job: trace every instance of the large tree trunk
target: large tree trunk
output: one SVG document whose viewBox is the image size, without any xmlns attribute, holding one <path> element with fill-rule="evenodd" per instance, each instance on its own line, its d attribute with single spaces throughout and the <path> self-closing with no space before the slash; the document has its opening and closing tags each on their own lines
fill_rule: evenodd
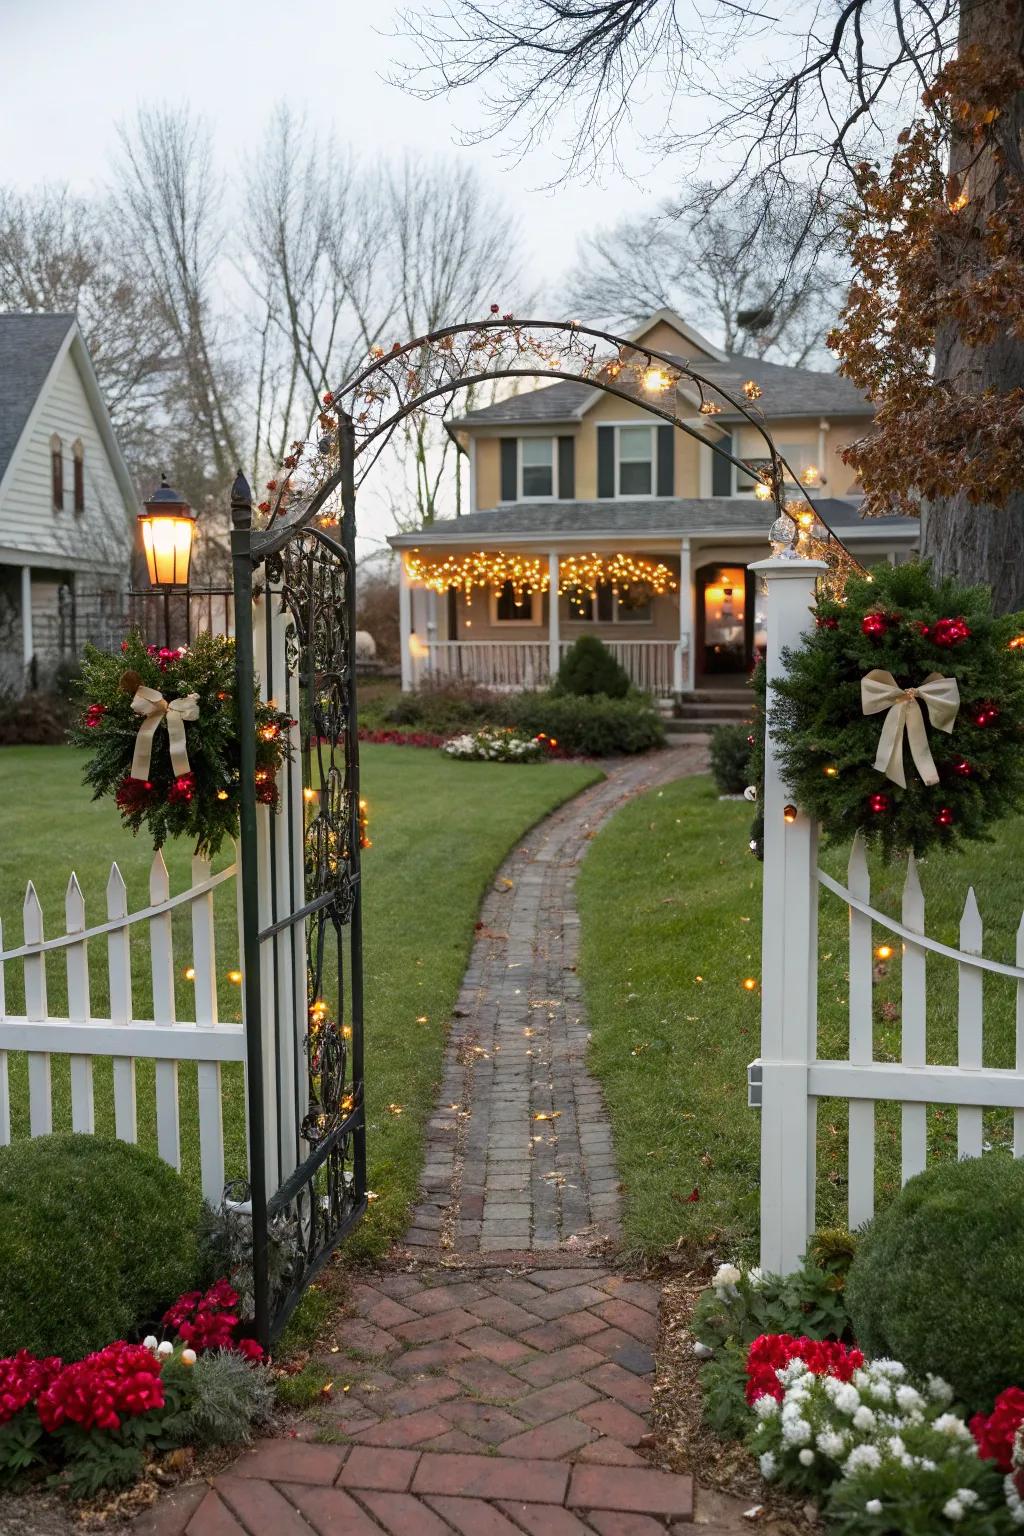
<svg viewBox="0 0 1024 1536">
<path fill-rule="evenodd" d="M 991 586 L 996 611 L 1024 608 L 1024 465 L 1021 467 L 1022 488 L 1001 508 L 972 505 L 963 493 L 928 504 L 922 519 L 922 553 L 933 560 L 936 574 Z M 936 334 L 935 378 L 951 381 L 952 387 L 976 392 L 990 389 L 1001 395 L 1024 384 L 1024 344 L 1004 337 L 987 346 L 972 349 L 963 343 L 954 324 L 944 324 Z M 1019 93 L 1004 110 L 996 125 L 1006 165 L 999 170 L 991 155 L 972 169 L 969 180 L 970 208 L 977 219 L 1005 201 L 1008 187 L 1024 178 L 1024 93 Z M 959 48 L 978 45 L 1002 57 L 1020 57 L 1024 46 L 1024 0 L 961 0 Z M 956 137 L 951 146 L 950 173 L 960 175 L 974 154 L 970 145 Z"/>
</svg>

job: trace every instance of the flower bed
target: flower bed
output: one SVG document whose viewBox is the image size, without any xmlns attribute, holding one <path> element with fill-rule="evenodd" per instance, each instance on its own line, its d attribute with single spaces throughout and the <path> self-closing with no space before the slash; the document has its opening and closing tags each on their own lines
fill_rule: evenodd
<svg viewBox="0 0 1024 1536">
<path fill-rule="evenodd" d="M 763 1479 L 789 1493 L 819 1499 L 828 1530 L 850 1536 L 873 1532 L 880 1536 L 932 1536 L 944 1530 L 977 1536 L 1005 1536 L 1024 1527 L 1024 1390 L 1012 1385 L 1000 1394 L 990 1412 L 967 1419 L 955 1409 L 955 1388 L 935 1373 L 917 1378 L 897 1359 L 867 1359 L 851 1338 L 842 1300 L 843 1270 L 823 1268 L 811 1259 L 794 1276 L 778 1277 L 723 1264 L 693 1311 L 693 1352 L 701 1361 L 706 1415 L 720 1432 L 743 1442 L 756 1459 Z M 811 1322 L 813 1329 L 754 1332 L 758 1319 L 771 1316 Z"/>
<path fill-rule="evenodd" d="M 235 1443 L 248 1439 L 252 1428 L 268 1419 L 274 1398 L 273 1380 L 256 1341 L 242 1336 L 237 1293 L 222 1280 L 207 1291 L 184 1294 L 164 1315 L 165 1340 L 149 1334 L 141 1344 L 117 1340 L 71 1364 L 56 1357 L 39 1358 L 24 1349 L 0 1361 L 0 1487 L 44 1474 L 73 1496 L 80 1497 L 134 1482 L 152 1456 L 178 1447 Z"/>
<path fill-rule="evenodd" d="M 443 752 L 458 759 L 526 763 L 538 762 L 557 751 L 557 742 L 543 733 L 530 735 L 510 727 L 499 728 L 485 726 L 474 732 L 465 732 L 444 742 Z"/>
</svg>

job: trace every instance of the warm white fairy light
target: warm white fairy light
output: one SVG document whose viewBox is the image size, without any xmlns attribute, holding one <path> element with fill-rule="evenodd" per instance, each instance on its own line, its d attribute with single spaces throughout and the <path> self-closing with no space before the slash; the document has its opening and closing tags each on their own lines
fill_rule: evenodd
<svg viewBox="0 0 1024 1536">
<path fill-rule="evenodd" d="M 531 592 L 548 592 L 550 584 L 548 558 L 495 551 L 478 551 L 455 555 L 431 556 L 414 549 L 405 558 L 408 579 L 429 590 L 443 593 L 452 587 L 464 593 L 469 601 L 476 587 L 500 593 L 507 583 L 511 584 L 515 603 L 522 604 Z M 643 557 L 624 554 L 604 555 L 592 551 L 586 555 L 562 557 L 559 564 L 559 594 L 593 593 L 599 585 L 609 585 L 618 592 L 627 592 L 632 585 L 645 586 L 654 596 L 677 590 L 677 580 L 668 566 Z"/>
</svg>

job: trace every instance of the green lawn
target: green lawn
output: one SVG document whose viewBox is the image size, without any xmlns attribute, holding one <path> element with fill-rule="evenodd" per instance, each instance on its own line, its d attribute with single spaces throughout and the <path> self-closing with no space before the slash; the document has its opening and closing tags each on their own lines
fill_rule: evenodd
<svg viewBox="0 0 1024 1536">
<path fill-rule="evenodd" d="M 380 1194 L 352 1247 L 376 1253 L 399 1232 L 418 1177 L 423 1126 L 433 1106 L 445 1028 L 463 974 L 482 893 L 505 855 L 535 821 L 601 775 L 593 767 L 551 762 L 531 767 L 455 762 L 434 751 L 367 745 L 362 749 L 363 789 L 370 806 L 373 847 L 364 857 L 368 1131 L 371 1186 Z M 32 877 L 42 903 L 48 936 L 63 932 L 63 899 L 69 871 L 77 870 L 91 924 L 105 919 L 104 886 L 115 857 L 127 882 L 132 910 L 146 904 L 150 847 L 124 831 L 110 802 L 92 803 L 81 785 L 82 755 L 67 748 L 8 748 L 0 752 L 3 839 L 0 848 L 0 911 L 6 948 L 19 944 L 25 881 Z M 221 1018 L 239 1019 L 239 990 L 226 976 L 238 963 L 233 881 L 216 893 Z M 240 1173 L 244 1164 L 244 1107 L 240 1069 L 226 1069 L 224 1095 L 229 1169 Z M 180 1069 L 184 1174 L 198 1176 L 197 1138 L 184 1129 L 194 1125 L 196 1070 Z M 132 925 L 135 1016 L 152 1016 L 145 925 Z M 179 1017 L 191 1017 L 191 988 L 183 973 L 190 960 L 188 913 L 182 908 L 175 923 Z M 155 1145 L 152 1067 L 138 1065 L 139 1140 Z M 25 1060 L 11 1056 L 13 1134 L 28 1132 Z M 110 1063 L 96 1062 L 97 1129 L 113 1132 Z M 100 1017 L 108 1004 L 103 945 L 93 944 L 91 959 L 93 1012 Z M 59 1125 L 70 1126 L 67 1062 L 54 1058 L 55 1113 Z M 188 883 L 190 848 L 173 844 L 165 851 L 174 891 Z M 63 964 L 56 958 L 48 964 L 49 1007 L 59 1014 L 67 1001 Z M 7 966 L 7 1010 L 22 1011 L 21 967 L 16 961 Z M 403 1105 L 401 1117 L 385 1112 L 388 1103 Z"/>
<path fill-rule="evenodd" d="M 761 867 L 746 850 L 751 807 L 719 800 L 709 778 L 685 779 L 628 804 L 594 840 L 581 873 L 582 973 L 594 1036 L 592 1061 L 607 1094 L 626 1192 L 626 1236 L 631 1248 L 657 1254 L 682 1239 L 754 1256 L 758 1222 L 758 1115 L 746 1107 L 746 1066 L 759 1052 L 759 993 L 744 991 L 743 980 L 760 976 Z M 1024 821 L 1003 823 L 996 842 L 953 856 L 936 855 L 920 865 L 931 936 L 955 945 L 963 899 L 973 882 L 985 924 L 985 953 L 1011 963 L 1023 899 Z M 847 923 L 845 906 L 823 891 L 820 910 L 819 1053 L 842 1058 L 846 1051 Z M 846 1111 L 843 1103 L 823 1100 L 819 1106 L 819 1224 L 846 1224 Z M 956 1061 L 956 968 L 952 962 L 929 956 L 928 1060 Z M 1013 1066 L 1015 983 L 987 975 L 985 1061 L 992 1066 Z M 880 1060 L 900 1059 L 899 948 L 875 987 L 875 1055 Z M 882 1105 L 877 1114 L 878 1176 L 875 1195 L 881 1204 L 899 1188 L 900 1121 L 895 1106 Z M 929 1147 L 938 1156 L 956 1156 L 956 1111 L 929 1109 Z M 874 864 L 873 904 L 898 914 L 902 870 Z M 985 1112 L 985 1138 L 996 1146 L 1008 1145 L 1012 1128 L 1004 1112 Z M 843 879 L 847 853 L 836 849 L 821 860 L 830 874 Z"/>
</svg>

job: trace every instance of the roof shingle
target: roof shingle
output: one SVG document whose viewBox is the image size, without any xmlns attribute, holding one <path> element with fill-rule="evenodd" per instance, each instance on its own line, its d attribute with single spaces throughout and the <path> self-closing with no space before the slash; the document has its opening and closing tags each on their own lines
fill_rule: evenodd
<svg viewBox="0 0 1024 1536">
<path fill-rule="evenodd" d="M 72 314 L 0 314 L 0 480 L 5 473 L 42 386 L 75 318 Z"/>
</svg>

